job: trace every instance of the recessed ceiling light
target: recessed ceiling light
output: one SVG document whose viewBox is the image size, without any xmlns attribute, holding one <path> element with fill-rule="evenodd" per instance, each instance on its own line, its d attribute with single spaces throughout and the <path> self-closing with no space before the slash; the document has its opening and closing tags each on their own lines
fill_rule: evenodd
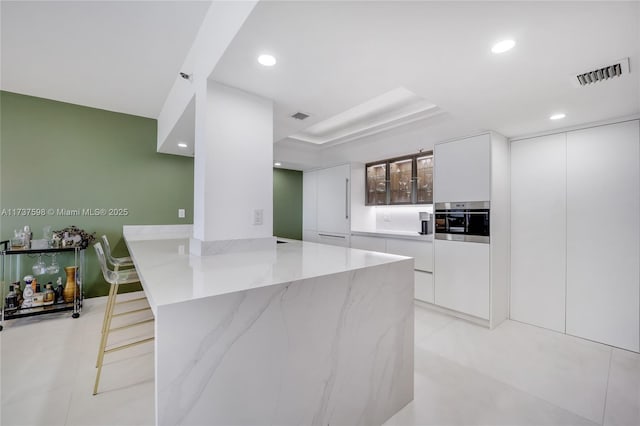
<svg viewBox="0 0 640 426">
<path fill-rule="evenodd" d="M 269 67 L 274 65 L 276 64 L 276 60 L 274 56 L 266 54 L 265 54 L 258 56 L 258 61 L 261 65 Z"/>
<path fill-rule="evenodd" d="M 276 162 L 275 161 L 274 166 L 278 167 L 282 165 L 280 162 Z"/>
<path fill-rule="evenodd" d="M 189 146 L 185 143 L 178 143 L 178 147 L 182 148 L 186 148 Z"/>
<path fill-rule="evenodd" d="M 491 49 L 492 52 L 496 54 L 503 53 L 511 49 L 515 46 L 515 41 L 511 39 L 506 39 L 508 40 L 503 40 L 493 45 Z"/>
<path fill-rule="evenodd" d="M 549 117 L 550 120 L 558 120 L 562 119 L 566 117 L 566 114 L 562 113 L 556 113 L 558 114 L 554 114 Z"/>
</svg>

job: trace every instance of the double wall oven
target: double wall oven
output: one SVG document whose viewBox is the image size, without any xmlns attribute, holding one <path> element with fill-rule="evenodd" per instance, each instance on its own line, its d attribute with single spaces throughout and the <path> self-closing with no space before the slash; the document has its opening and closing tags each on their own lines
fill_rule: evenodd
<svg viewBox="0 0 640 426">
<path fill-rule="evenodd" d="M 479 202 L 476 201 L 472 202 L 435 203 L 435 226 L 434 235 L 435 239 L 455 241 L 486 243 L 490 243 L 490 201 L 485 201 Z"/>
</svg>

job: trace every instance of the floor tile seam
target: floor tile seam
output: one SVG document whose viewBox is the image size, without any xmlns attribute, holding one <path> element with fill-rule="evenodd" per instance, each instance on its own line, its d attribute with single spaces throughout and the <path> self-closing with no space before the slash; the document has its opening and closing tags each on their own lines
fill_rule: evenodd
<svg viewBox="0 0 640 426">
<path fill-rule="evenodd" d="M 602 419 L 600 424 L 603 425 L 605 424 L 606 411 L 607 405 L 607 400 L 610 383 L 612 365 L 613 363 L 613 349 L 610 350 L 609 366 L 608 370 L 606 386 L 605 391 L 603 408 L 602 413 Z"/>
<path fill-rule="evenodd" d="M 428 349 L 424 349 L 432 354 L 465 369 L 469 370 L 483 377 L 501 384 L 507 387 L 524 393 L 531 397 L 541 401 L 543 401 L 557 408 L 588 421 L 596 425 L 604 425 L 596 420 L 591 419 L 566 407 L 559 405 L 555 402 L 549 400 L 538 395 L 533 394 L 526 389 L 517 386 L 511 383 L 509 383 L 500 378 L 490 375 L 483 371 L 481 371 L 472 366 L 462 364 L 453 359 L 451 359 Z M 415 373 L 420 374 L 419 372 L 414 370 Z"/>
<path fill-rule="evenodd" d="M 453 324 L 457 322 L 458 322 L 457 319 L 452 317 L 444 324 L 425 335 L 421 337 L 421 341 L 427 342 L 427 341 L 432 339 L 437 334 L 438 334 L 442 332 Z M 414 344 L 415 346 L 415 341 Z"/>
</svg>

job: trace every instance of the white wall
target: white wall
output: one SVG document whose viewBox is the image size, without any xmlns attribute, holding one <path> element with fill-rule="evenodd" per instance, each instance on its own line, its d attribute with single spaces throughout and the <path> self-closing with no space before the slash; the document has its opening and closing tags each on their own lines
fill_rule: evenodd
<svg viewBox="0 0 640 426">
<path fill-rule="evenodd" d="M 196 148 L 194 164 L 194 237 L 202 241 L 228 240 L 271 237 L 273 233 L 273 149 L 273 101 L 209 80 L 207 84 L 206 99 L 197 98 L 196 117 Z M 263 210 L 263 225 L 253 225 L 254 209 Z"/>
</svg>

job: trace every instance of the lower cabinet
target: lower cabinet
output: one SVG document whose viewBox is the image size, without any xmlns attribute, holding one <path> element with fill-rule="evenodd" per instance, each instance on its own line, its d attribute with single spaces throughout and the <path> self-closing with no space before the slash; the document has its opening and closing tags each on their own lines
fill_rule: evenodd
<svg viewBox="0 0 640 426">
<path fill-rule="evenodd" d="M 419 241 L 396 238 L 363 236 L 361 235 L 351 235 L 351 248 L 382 252 L 410 257 L 414 258 L 415 291 L 414 298 L 421 301 L 432 303 L 434 302 L 434 293 L 432 269 L 433 263 L 433 243 L 430 241 Z"/>
<path fill-rule="evenodd" d="M 351 248 L 373 251 L 382 252 L 386 252 L 386 239 L 384 238 L 363 236 L 357 235 L 351 235 Z"/>
<path fill-rule="evenodd" d="M 339 234 L 335 233 L 335 234 L 324 233 L 318 232 L 317 234 L 317 238 L 315 242 L 331 245 L 345 247 L 350 247 L 350 236 L 346 234 Z"/>
<path fill-rule="evenodd" d="M 434 266 L 435 277 L 434 302 L 438 305 L 473 316 L 488 320 L 490 315 L 490 244 L 439 240 L 434 240 L 435 261 Z"/>
<path fill-rule="evenodd" d="M 416 271 L 414 271 L 415 279 L 415 289 L 414 298 L 421 301 L 432 303 L 434 303 L 434 295 L 433 276 L 431 272 Z"/>
</svg>

